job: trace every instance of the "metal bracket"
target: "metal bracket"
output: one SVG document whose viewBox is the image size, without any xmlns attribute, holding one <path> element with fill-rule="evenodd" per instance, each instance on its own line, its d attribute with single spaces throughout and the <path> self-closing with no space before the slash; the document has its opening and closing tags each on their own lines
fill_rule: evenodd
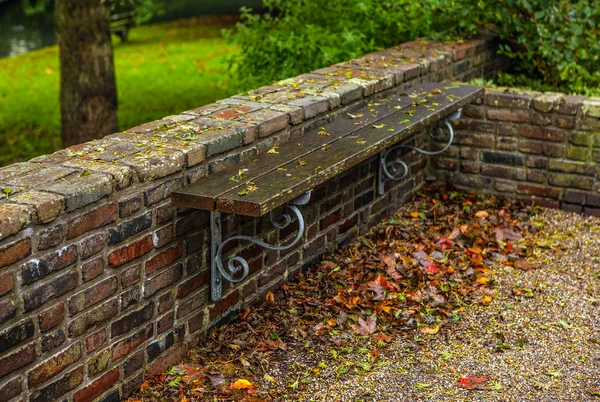
<svg viewBox="0 0 600 402">
<path fill-rule="evenodd" d="M 223 249 L 227 243 L 240 240 L 244 241 L 248 241 L 266 249 L 278 251 L 289 249 L 298 243 L 301 239 L 305 229 L 305 223 L 304 218 L 298 207 L 299 206 L 305 205 L 309 202 L 312 191 L 311 190 L 284 205 L 284 209 L 279 216 L 275 217 L 271 212 L 270 219 L 274 226 L 279 229 L 283 229 L 290 225 L 295 217 L 299 223 L 298 232 L 292 242 L 286 245 L 276 246 L 267 243 L 252 237 L 240 235 L 231 237 L 224 241 L 221 238 L 221 213 L 217 211 L 211 211 L 210 215 L 211 243 L 211 299 L 214 303 L 222 297 L 222 287 L 223 279 L 233 283 L 238 283 L 244 280 L 249 274 L 249 264 L 243 257 L 235 256 L 228 260 L 226 266 L 223 265 L 222 258 Z"/>
<path fill-rule="evenodd" d="M 408 176 L 410 170 L 406 163 L 399 158 L 397 158 L 389 165 L 388 158 L 391 153 L 401 148 L 407 148 L 424 155 L 430 156 L 439 154 L 447 150 L 451 145 L 454 139 L 454 131 L 450 121 L 459 119 L 462 113 L 462 109 L 457 110 L 445 118 L 437 123 L 436 127 L 428 127 L 427 132 L 430 137 L 437 140 L 444 136 L 444 129 L 448 130 L 448 141 L 444 147 L 440 150 L 434 151 L 427 151 L 405 144 L 401 144 L 387 149 L 379 153 L 378 189 L 378 194 L 382 196 L 385 192 L 385 178 L 396 181 L 401 180 Z"/>
</svg>

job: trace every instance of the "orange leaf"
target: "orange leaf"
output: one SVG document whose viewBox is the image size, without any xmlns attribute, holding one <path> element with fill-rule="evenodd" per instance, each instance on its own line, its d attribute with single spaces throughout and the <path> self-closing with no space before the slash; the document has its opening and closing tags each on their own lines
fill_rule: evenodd
<svg viewBox="0 0 600 402">
<path fill-rule="evenodd" d="M 266 297 L 265 298 L 268 303 L 273 303 L 275 302 L 275 298 L 273 293 L 269 291 L 266 295 Z"/>
<path fill-rule="evenodd" d="M 489 213 L 485 211 L 478 211 L 475 215 L 477 218 L 484 219 L 488 217 L 489 217 Z"/>
<path fill-rule="evenodd" d="M 477 282 L 483 285 L 487 284 L 489 282 L 489 278 L 483 275 L 481 275 L 477 277 L 476 282 Z"/>
<path fill-rule="evenodd" d="M 231 385 L 231 389 L 254 389 L 257 387 L 254 387 L 250 381 L 243 379 L 238 379 Z"/>
</svg>

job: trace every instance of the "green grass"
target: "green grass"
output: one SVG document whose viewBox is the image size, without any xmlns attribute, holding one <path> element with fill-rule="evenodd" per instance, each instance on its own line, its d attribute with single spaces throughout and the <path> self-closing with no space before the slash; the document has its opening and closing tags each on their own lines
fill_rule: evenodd
<svg viewBox="0 0 600 402">
<path fill-rule="evenodd" d="M 124 129 L 199 106 L 230 96 L 233 90 L 227 87 L 225 56 L 234 50 L 220 35 L 221 28 L 228 27 L 227 22 L 204 18 L 183 20 L 139 27 L 131 30 L 128 43 L 122 44 L 115 40 L 115 63 L 119 101 L 119 129 Z M 53 46 L 15 57 L 0 59 L 0 166 L 29 159 L 38 155 L 50 153 L 61 148 L 60 136 L 59 76 L 58 47 Z"/>
</svg>

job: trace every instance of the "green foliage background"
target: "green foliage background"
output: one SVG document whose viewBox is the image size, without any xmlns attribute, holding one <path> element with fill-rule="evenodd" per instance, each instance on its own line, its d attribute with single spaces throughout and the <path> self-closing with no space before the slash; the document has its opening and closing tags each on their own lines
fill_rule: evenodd
<svg viewBox="0 0 600 402">
<path fill-rule="evenodd" d="M 496 33 L 504 42 L 499 52 L 519 60 L 518 67 L 514 74 L 501 76 L 501 83 L 512 84 L 540 89 L 551 89 L 590 94 L 598 93 L 600 82 L 600 2 L 595 0 L 430 0 L 415 1 L 393 0 L 262 0 L 270 12 L 263 15 L 254 14 L 248 9 L 244 9 L 242 19 L 236 30 L 227 34 L 240 48 L 230 59 L 231 78 L 239 89 L 244 90 L 360 56 L 366 53 L 424 36 L 446 40 L 457 37 L 476 36 L 482 33 Z"/>
</svg>

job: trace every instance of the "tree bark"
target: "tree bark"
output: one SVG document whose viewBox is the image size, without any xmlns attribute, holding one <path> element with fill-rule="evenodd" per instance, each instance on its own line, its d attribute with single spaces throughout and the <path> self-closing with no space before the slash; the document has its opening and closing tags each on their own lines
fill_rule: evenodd
<svg viewBox="0 0 600 402">
<path fill-rule="evenodd" d="M 111 36 L 107 10 L 103 0 L 55 0 L 55 16 L 60 58 L 61 75 L 60 84 L 60 97 L 63 147 L 70 146 L 96 139 L 117 131 L 117 97 Z"/>
</svg>

